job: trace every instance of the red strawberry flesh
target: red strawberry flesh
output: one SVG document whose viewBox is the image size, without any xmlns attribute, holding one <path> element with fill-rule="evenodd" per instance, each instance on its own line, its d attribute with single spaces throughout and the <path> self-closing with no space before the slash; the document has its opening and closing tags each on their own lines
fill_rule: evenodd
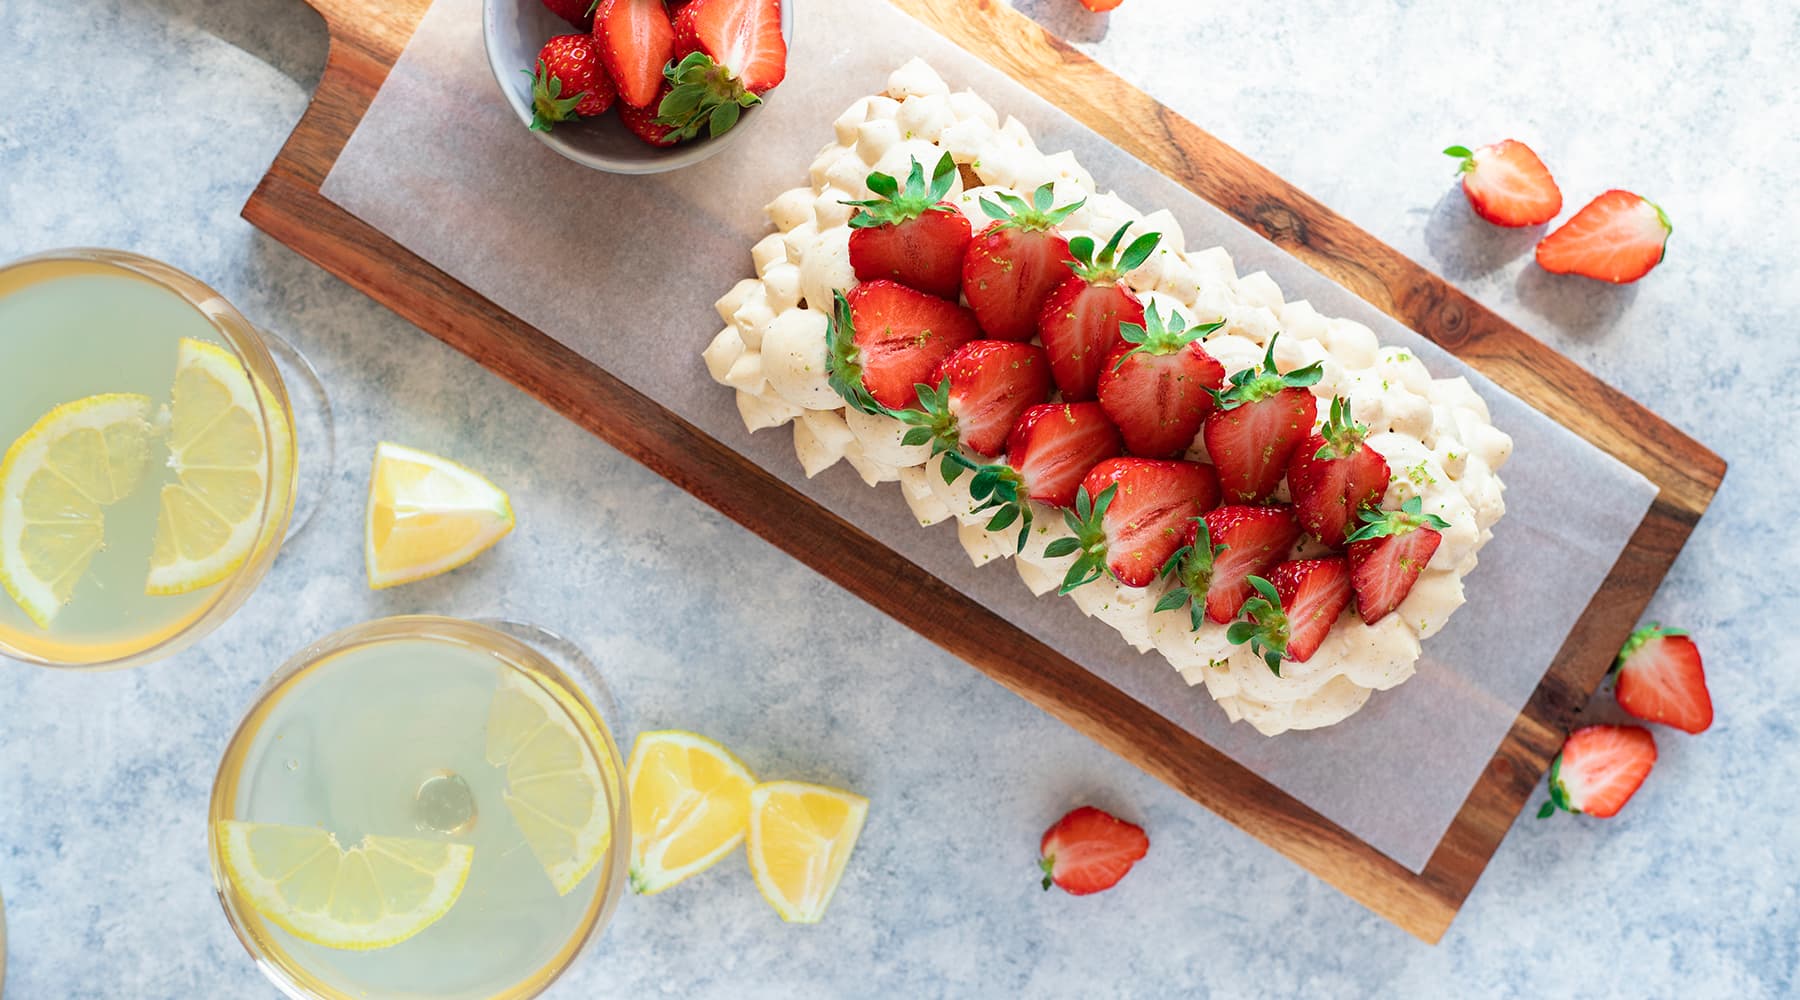
<svg viewBox="0 0 1800 1000">
<path fill-rule="evenodd" d="M 948 377 L 950 384 L 949 409 L 956 418 L 960 444 L 990 458 L 1002 452 L 1012 429 L 1028 407 L 1041 403 L 1049 396 L 1051 384 L 1049 366 L 1042 349 L 1034 345 L 1002 341 L 978 340 L 964 344 L 944 359 L 931 375 L 928 384 L 936 386 Z"/>
<path fill-rule="evenodd" d="M 1094 466 L 1081 484 L 1091 498 L 1099 498 L 1108 487 L 1116 491 L 1103 517 L 1108 567 L 1121 584 L 1134 587 L 1149 586 L 1172 554 L 1182 546 L 1195 518 L 1217 505 L 1219 490 L 1216 475 L 1210 467 L 1192 462 L 1113 457 Z"/>
<path fill-rule="evenodd" d="M 1508 227 L 1523 227 L 1547 223 L 1561 211 L 1562 196 L 1552 176 L 1539 157 L 1524 143 L 1509 139 L 1471 150 L 1454 146 L 1446 153 L 1463 158 L 1462 183 L 1466 197 L 1477 214 L 1490 223 Z"/>
<path fill-rule="evenodd" d="M 1189 448 L 1216 404 L 1207 390 L 1219 388 L 1224 378 L 1224 367 L 1196 341 L 1171 354 L 1133 353 L 1132 345 L 1120 345 L 1108 356 L 1099 381 L 1099 401 L 1121 431 L 1127 450 L 1136 455 L 1161 458 L 1180 455 Z"/>
<path fill-rule="evenodd" d="M 1205 597 L 1207 617 L 1218 624 L 1227 624 L 1235 619 L 1255 592 L 1247 580 L 1252 575 L 1265 577 L 1286 558 L 1301 533 L 1290 507 L 1280 506 L 1263 507 L 1236 505 L 1217 508 L 1207 513 L 1205 519 L 1212 544 L 1225 547 L 1214 558 L 1213 573 Z M 1183 544 L 1193 544 L 1196 532 L 1190 527 Z"/>
<path fill-rule="evenodd" d="M 686 29 L 691 30 L 694 43 L 717 63 L 730 71 L 747 92 L 760 95 L 780 84 L 786 75 L 787 48 L 781 32 L 781 0 L 694 0 L 681 14 Z"/>
<path fill-rule="evenodd" d="M 1310 433 L 1317 416 L 1316 397 L 1306 388 L 1284 388 L 1271 396 L 1213 413 L 1204 424 L 1204 438 L 1211 461 L 1218 467 L 1225 498 L 1231 503 L 1260 503 L 1273 495 L 1295 450 Z"/>
<path fill-rule="evenodd" d="M 623 101 L 635 108 L 652 108 L 663 93 L 664 68 L 674 53 L 674 34 L 672 24 L 661 0 L 600 0 L 595 16 L 595 38 L 605 70 L 614 82 Z"/>
<path fill-rule="evenodd" d="M 1604 818 L 1616 815 L 1639 788 L 1658 758 L 1654 740 L 1649 731 L 1637 726 L 1593 725 L 1572 732 L 1552 766 L 1550 782 L 1553 802 L 1569 811 Z"/>
<path fill-rule="evenodd" d="M 1029 341 L 1037 332 L 1037 321 L 1052 291 L 1069 275 L 1067 264 L 1072 260 L 1067 241 L 1055 232 L 1017 228 L 996 220 L 973 239 L 963 263 L 962 290 L 988 336 L 996 340 Z"/>
<path fill-rule="evenodd" d="M 1119 455 L 1121 442 L 1117 431 L 1096 402 L 1068 404 L 1042 404 L 1028 408 L 1010 433 L 1007 444 L 1007 462 L 1020 476 L 1025 494 L 1032 500 L 1063 508 L 1071 507 L 1084 477 L 1101 461 Z"/>
<path fill-rule="evenodd" d="M 1142 828 L 1118 819 L 1095 807 L 1083 806 L 1070 812 L 1045 832 L 1040 843 L 1040 866 L 1046 874 L 1042 885 L 1047 891 L 1053 883 L 1073 895 L 1084 895 L 1102 891 L 1116 885 L 1148 851 L 1149 841 Z"/>
<path fill-rule="evenodd" d="M 1076 274 L 1061 280 L 1047 300 L 1039 319 L 1039 334 L 1049 356 L 1056 383 L 1065 401 L 1076 402 L 1095 399 L 1108 356 L 1120 342 L 1119 330 L 1122 323 L 1143 324 L 1144 308 L 1137 296 L 1123 284 L 1091 284 Z"/>
<path fill-rule="evenodd" d="M 1287 618 L 1288 634 L 1286 657 L 1296 662 L 1305 662 L 1315 653 L 1353 597 L 1348 563 L 1340 556 L 1326 559 L 1294 560 L 1277 567 L 1269 578 L 1280 597 L 1281 607 Z"/>
<path fill-rule="evenodd" d="M 927 211 L 911 220 L 852 230 L 849 243 L 850 258 L 858 280 L 888 279 L 954 302 L 961 286 L 962 262 L 972 236 L 972 228 L 966 216 L 945 203 L 949 211 Z"/>
<path fill-rule="evenodd" d="M 926 384 L 939 364 L 957 348 L 979 336 L 979 328 L 968 310 L 940 298 L 888 281 L 871 281 L 856 286 L 846 296 L 852 311 L 855 344 L 859 353 L 864 385 L 876 401 L 892 410 L 910 407 L 917 403 L 916 384 Z"/>
<path fill-rule="evenodd" d="M 1618 284 L 1634 282 L 1661 263 L 1672 228 L 1665 213 L 1653 203 L 1629 191 L 1610 190 L 1595 199 L 1537 244 L 1536 258 L 1540 266 L 1553 273 L 1577 275 Z"/>
<path fill-rule="evenodd" d="M 1393 612 L 1407 597 L 1441 542 L 1441 533 L 1429 527 L 1420 527 L 1405 533 L 1363 539 L 1350 543 L 1348 552 L 1358 613 L 1365 623 L 1374 624 Z"/>
<path fill-rule="evenodd" d="M 1615 697 L 1624 710 L 1639 719 L 1666 724 L 1690 733 L 1699 733 L 1710 727 L 1714 714 L 1699 650 L 1691 638 L 1678 630 L 1651 626 L 1634 632 L 1621 651 L 1614 668 L 1616 672 Z"/>
</svg>

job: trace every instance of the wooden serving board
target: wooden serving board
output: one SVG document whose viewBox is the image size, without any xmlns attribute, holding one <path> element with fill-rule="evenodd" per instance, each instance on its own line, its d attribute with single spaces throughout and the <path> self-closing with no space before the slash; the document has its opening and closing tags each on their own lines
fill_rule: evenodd
<svg viewBox="0 0 1800 1000">
<path fill-rule="evenodd" d="M 1421 873 L 1416 875 L 1237 763 L 826 511 L 795 518 L 794 506 L 812 504 L 793 489 L 577 354 L 455 281 L 322 196 L 319 188 L 427 9 L 431 0 L 308 0 L 326 19 L 332 40 L 326 69 L 314 101 L 243 211 L 248 220 L 617 447 L 1042 708 L 1237 825 L 1398 925 L 1431 943 L 1442 936 L 1718 487 L 1726 465 L 1709 450 L 1281 179 L 1162 106 L 998 0 L 892 0 L 902 9 L 989 61 L 1119 146 L 1181 183 L 1652 480 L 1660 494 Z"/>
</svg>

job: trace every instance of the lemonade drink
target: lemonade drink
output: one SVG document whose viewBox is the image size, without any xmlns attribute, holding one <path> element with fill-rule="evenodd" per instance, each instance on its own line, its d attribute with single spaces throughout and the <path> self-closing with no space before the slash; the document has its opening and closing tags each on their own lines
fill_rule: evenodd
<svg viewBox="0 0 1800 1000">
<path fill-rule="evenodd" d="M 185 275 L 147 259 L 108 251 L 71 251 L 0 266 L 0 457 L 0 584 L 0 654 L 67 666 L 121 665 L 168 651 L 201 622 L 228 614 L 270 562 L 286 523 L 294 480 L 294 447 L 285 391 L 254 329 L 215 294 Z"/>
<path fill-rule="evenodd" d="M 603 721 L 563 673 L 522 643 L 482 626 L 442 618 L 385 619 L 326 639 L 278 673 L 235 735 L 222 761 L 212 800 L 212 854 L 221 898 L 241 939 L 280 986 L 299 997 L 531 997 L 550 983 L 608 916 L 622 886 L 627 845 L 617 753 Z"/>
</svg>

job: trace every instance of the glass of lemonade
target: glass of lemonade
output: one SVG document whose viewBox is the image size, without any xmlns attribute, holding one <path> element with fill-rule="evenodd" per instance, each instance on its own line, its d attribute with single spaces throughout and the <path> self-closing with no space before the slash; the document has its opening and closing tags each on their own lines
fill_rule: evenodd
<svg viewBox="0 0 1800 1000">
<path fill-rule="evenodd" d="M 210 855 L 217 891 L 234 930 L 268 977 L 294 998 L 522 998 L 536 996 L 556 978 L 609 919 L 624 884 L 630 840 L 620 757 L 605 720 L 568 670 L 598 684 L 580 655 L 557 651 L 511 627 L 424 616 L 381 619 L 336 633 L 301 651 L 269 679 L 228 745 L 215 780 L 209 818 Z"/>
<path fill-rule="evenodd" d="M 287 390 L 262 334 L 214 290 L 170 266 L 126 252 L 80 248 L 39 254 L 0 267 L 0 564 L 0 656 L 59 667 L 96 668 L 132 665 L 167 656 L 208 632 L 241 605 L 273 561 L 290 520 L 296 485 L 294 417 Z"/>
</svg>

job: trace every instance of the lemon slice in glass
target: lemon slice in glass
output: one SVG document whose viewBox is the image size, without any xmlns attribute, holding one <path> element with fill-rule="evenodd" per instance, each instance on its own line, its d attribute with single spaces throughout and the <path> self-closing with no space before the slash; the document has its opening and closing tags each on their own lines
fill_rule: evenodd
<svg viewBox="0 0 1800 1000">
<path fill-rule="evenodd" d="M 305 941 L 335 949 L 368 950 L 388 947 L 414 936 L 444 916 L 458 900 L 471 869 L 473 846 L 429 840 L 370 835 L 346 851 L 332 834 L 319 828 L 227 820 L 220 823 L 221 852 L 230 881 L 258 914 Z"/>
<path fill-rule="evenodd" d="M 242 567 L 257 542 L 268 496 L 271 470 L 291 478 L 292 450 L 284 445 L 272 464 L 268 441 L 288 442 L 285 424 L 265 435 L 264 414 L 273 420 L 283 419 L 278 402 L 270 391 L 262 390 L 261 406 L 249 372 L 230 350 L 215 344 L 183 337 L 180 342 L 171 405 L 168 460 L 179 481 L 163 486 L 146 594 L 173 595 L 189 593 L 222 582 Z"/>
<path fill-rule="evenodd" d="M 384 441 L 377 446 L 368 501 L 365 531 L 365 556 L 370 587 L 379 589 L 424 579 L 460 567 L 485 551 L 513 529 L 515 521 L 507 494 L 481 475 L 451 460 Z"/>
<path fill-rule="evenodd" d="M 645 895 L 656 894 L 714 865 L 742 842 L 747 829 L 751 791 L 757 779 L 740 760 L 718 743 L 695 733 L 669 730 L 644 733 L 637 738 L 630 757 L 627 776 L 632 840 L 629 881 L 633 891 Z"/>
<path fill-rule="evenodd" d="M 786 922 L 815 923 L 822 918 L 838 885 L 867 815 L 867 798 L 829 787 L 795 782 L 774 782 L 758 785 L 751 793 L 747 851 L 751 871 L 760 891 Z"/>
<path fill-rule="evenodd" d="M 491 765 L 505 768 L 506 782 L 501 799 L 560 895 L 571 892 L 604 856 L 611 842 L 613 798 L 608 793 L 608 784 L 616 786 L 617 776 L 608 765 L 604 778 L 594 748 L 605 745 L 590 713 L 579 705 L 567 705 L 522 676 L 506 670 L 490 707 L 484 756 Z"/>
<path fill-rule="evenodd" d="M 53 408 L 11 445 L 0 465 L 0 583 L 34 622 L 46 629 L 69 599 L 105 540 L 102 508 L 123 499 L 139 485 L 148 462 L 152 401 L 144 395 L 108 394 L 87 397 Z"/>
</svg>

